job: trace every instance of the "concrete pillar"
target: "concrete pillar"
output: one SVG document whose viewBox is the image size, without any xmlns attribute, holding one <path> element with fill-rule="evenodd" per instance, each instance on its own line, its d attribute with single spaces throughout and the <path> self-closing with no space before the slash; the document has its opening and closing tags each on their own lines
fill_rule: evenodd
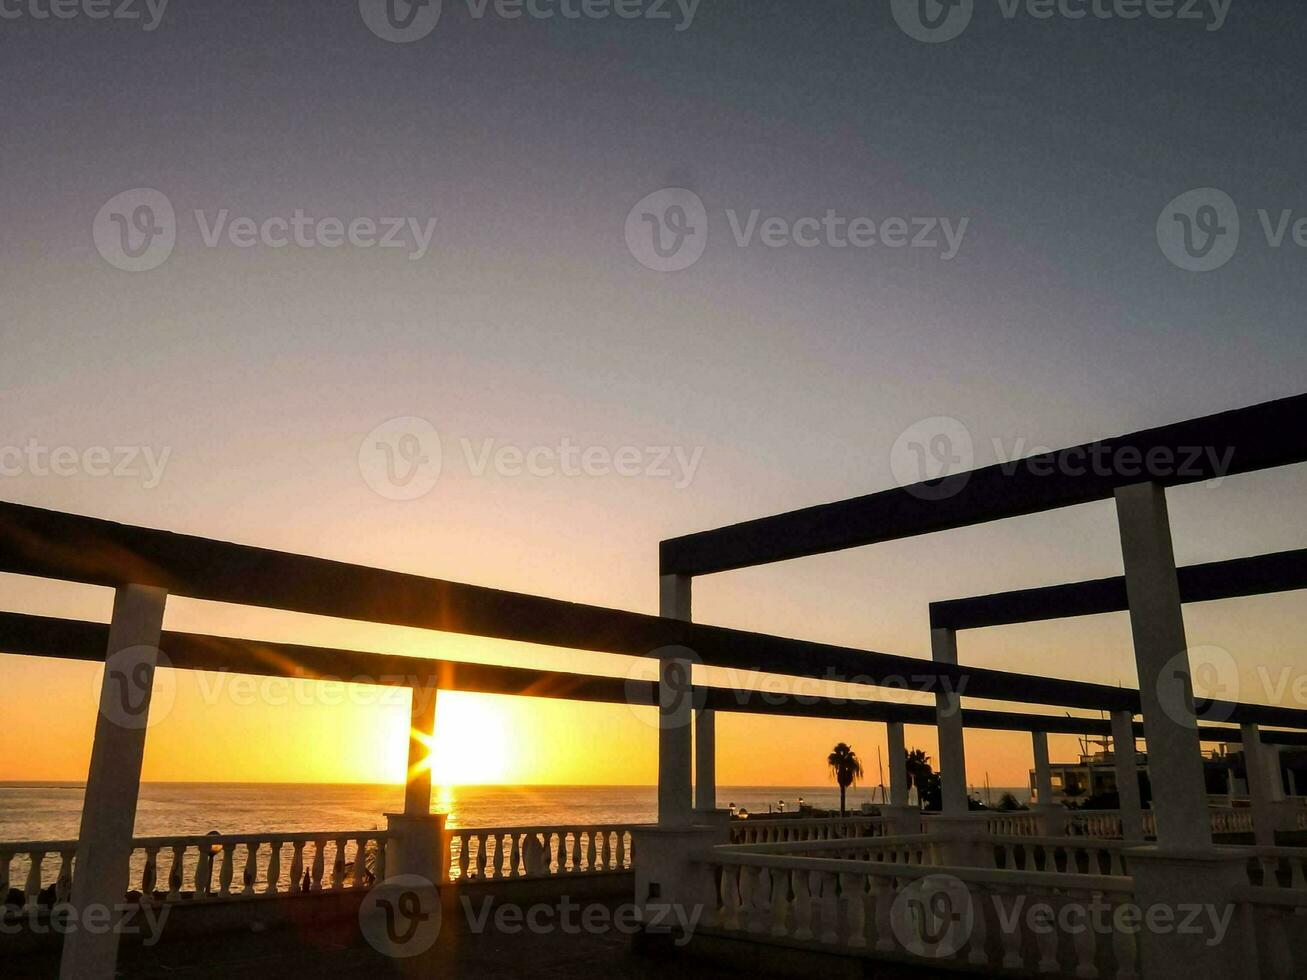
<svg viewBox="0 0 1307 980">
<path fill-rule="evenodd" d="M 1034 731 L 1032 735 L 1032 741 L 1034 764 L 1036 779 L 1036 790 L 1037 802 L 1042 805 L 1050 805 L 1053 801 L 1047 732 Z"/>
<path fill-rule="evenodd" d="M 106 662 L 84 799 L 70 902 L 76 916 L 91 915 L 114 922 L 121 918 L 129 884 L 129 866 L 152 689 L 167 593 L 163 590 L 133 585 L 116 589 L 106 653 Z M 59 975 L 66 980 L 111 980 L 115 975 L 119 933 L 115 927 L 101 930 L 76 929 L 65 936 Z"/>
<path fill-rule="evenodd" d="M 1253 816 L 1255 843 L 1260 846 L 1275 846 L 1276 809 L 1273 785 L 1271 770 L 1271 761 L 1275 753 L 1262 744 L 1259 725 L 1249 723 L 1240 726 L 1250 800 Z"/>
<path fill-rule="evenodd" d="M 694 798 L 695 810 L 700 814 L 715 811 L 717 807 L 715 767 L 715 713 L 714 709 L 700 708 L 695 710 L 695 751 Z"/>
<path fill-rule="evenodd" d="M 660 827 L 689 827 L 693 822 L 692 665 L 683 648 L 669 648 L 668 652 L 659 658 L 659 770 L 658 813 Z M 691 580 L 689 576 L 665 575 L 660 578 L 660 616 L 689 621 L 691 614 Z"/>
<path fill-rule="evenodd" d="M 1117 489 L 1115 495 L 1140 692 L 1159 845 L 1166 847 L 1198 849 L 1212 847 L 1211 826 L 1208 814 L 1201 749 L 1196 721 L 1184 624 L 1164 488 L 1157 484 L 1143 483 Z"/>
<path fill-rule="evenodd" d="M 408 744 L 408 765 L 404 801 L 404 816 L 427 816 L 431 811 L 432 779 L 429 756 L 433 750 L 436 706 L 438 690 L 433 677 L 426 683 L 411 688 L 410 725 Z"/>
<path fill-rule="evenodd" d="M 1036 791 L 1037 801 L 1034 807 L 1039 836 L 1050 837 L 1060 837 L 1066 835 L 1066 808 L 1053 800 L 1047 733 L 1038 731 L 1032 731 L 1032 744 L 1036 783 Z"/>
<path fill-rule="evenodd" d="M 1296 770 L 1289 767 L 1286 771 L 1288 782 L 1288 797 L 1295 798 L 1299 797 L 1299 792 L 1297 783 Z"/>
<path fill-rule="evenodd" d="M 941 780 L 942 812 L 945 816 L 961 816 L 969 813 L 966 777 L 964 739 L 960 700 L 959 694 L 942 684 L 936 694 L 936 711 L 939 747 L 939 764 Z M 956 631 L 949 628 L 936 628 L 931 631 L 933 661 L 937 663 L 954 665 L 958 663 Z"/>
<path fill-rule="evenodd" d="M 889 757 L 890 795 L 890 805 L 897 807 L 906 807 L 909 803 L 909 789 L 906 765 L 906 754 L 904 725 L 900 722 L 887 722 L 887 750 Z"/>
<path fill-rule="evenodd" d="M 1121 815 L 1123 839 L 1127 841 L 1144 841 L 1142 810 L 1132 712 L 1124 709 L 1111 712 L 1114 763 Z"/>
</svg>

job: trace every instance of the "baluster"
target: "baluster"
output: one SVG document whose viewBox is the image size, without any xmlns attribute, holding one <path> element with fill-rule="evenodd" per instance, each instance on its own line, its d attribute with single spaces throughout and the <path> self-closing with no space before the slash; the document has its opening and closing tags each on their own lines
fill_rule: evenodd
<svg viewBox="0 0 1307 980">
<path fill-rule="evenodd" d="M 207 897 L 210 893 L 212 881 L 212 854 L 210 845 L 205 842 L 197 846 L 198 851 L 194 893 L 197 898 Z"/>
<path fill-rule="evenodd" d="M 968 899 L 971 904 L 972 924 L 968 939 L 968 962 L 973 965 L 984 966 L 989 965 L 988 944 L 987 897 L 984 884 L 979 883 L 969 886 Z"/>
<path fill-rule="evenodd" d="M 451 842 L 456 840 L 459 847 L 458 862 L 457 862 L 459 880 L 466 880 L 469 874 L 470 856 L 470 847 L 469 836 L 466 831 L 459 831 L 451 838 Z"/>
<path fill-rule="evenodd" d="M 1037 929 L 1035 938 L 1038 955 L 1037 971 L 1043 973 L 1056 973 L 1060 970 L 1057 957 L 1058 951 L 1058 935 L 1056 927 L 1056 914 L 1051 912 L 1046 915 L 1041 915 L 1037 912 L 1032 911 L 1032 915 L 1038 916 L 1041 928 Z"/>
<path fill-rule="evenodd" d="M 789 888 L 791 875 L 789 871 L 777 869 L 770 874 L 772 891 L 770 903 L 771 913 L 771 934 L 775 936 L 789 936 L 788 916 L 790 908 Z"/>
<path fill-rule="evenodd" d="M 60 865 L 56 881 L 55 892 L 55 901 L 60 903 L 68 901 L 71 893 L 75 849 L 67 849 L 60 852 Z M 7 884 L 0 884 L 0 903 L 7 895 Z M 7 864 L 2 876 L 7 879 Z M 1 861 L 4 856 L 0 856 Z"/>
<path fill-rule="evenodd" d="M 587 836 L 586 865 L 586 870 L 593 873 L 596 869 L 596 848 L 595 833 L 592 829 Z"/>
<path fill-rule="evenodd" d="M 821 931 L 820 942 L 835 944 L 839 942 L 838 927 L 838 908 L 837 879 L 834 874 L 827 872 L 814 873 L 819 884 L 821 899 Z"/>
<path fill-rule="evenodd" d="M 571 865 L 569 870 L 574 873 L 580 872 L 581 868 L 581 849 L 582 843 L 580 829 L 572 831 L 572 842 Z"/>
<path fill-rule="evenodd" d="M 155 887 L 157 879 L 157 859 L 159 846 L 150 846 L 145 848 L 145 859 L 141 879 L 141 888 L 142 902 L 148 904 L 153 900 Z"/>
<path fill-rule="evenodd" d="M 867 947 L 866 928 L 866 903 L 865 899 L 866 877 L 860 873 L 841 873 L 839 877 L 844 902 L 847 927 L 847 946 L 855 948 L 863 948 Z"/>
<path fill-rule="evenodd" d="M 483 834 L 472 835 L 476 847 L 475 851 L 472 874 L 479 879 L 484 878 L 486 861 L 486 836 Z"/>
<path fill-rule="evenodd" d="M 383 838 L 377 838 L 374 862 L 374 881 L 379 882 L 383 881 L 387 878 L 386 869 L 387 839 Z"/>
<path fill-rule="evenodd" d="M 1109 865 L 1109 875 L 1114 876 L 1125 876 L 1125 870 L 1122 855 L 1120 851 L 1114 850 L 1108 853 L 1110 858 Z"/>
<path fill-rule="evenodd" d="M 318 892 L 322 890 L 325 870 L 325 858 L 326 840 L 314 840 L 314 858 L 311 866 L 309 891 Z"/>
<path fill-rule="evenodd" d="M 268 862 L 266 894 L 278 894 L 280 890 L 279 882 L 280 876 L 281 854 L 282 842 L 274 838 L 270 843 L 271 848 Z M 356 864 L 356 884 L 362 870 L 360 865 Z M 359 851 L 359 857 L 362 858 L 362 847 Z"/>
<path fill-rule="evenodd" d="M 738 867 L 739 911 L 737 928 L 743 929 L 751 932 L 757 931 L 755 918 L 756 908 L 756 894 L 761 888 L 759 877 L 761 869 L 747 866 Z"/>
<path fill-rule="evenodd" d="M 1136 937 L 1134 931 L 1117 928 L 1117 915 L 1112 916 L 1113 927 L 1111 943 L 1116 967 L 1115 980 L 1139 980 L 1136 966 L 1138 954 Z M 1132 899 L 1127 897 L 1117 897 L 1114 904 L 1119 905 Z"/>
<path fill-rule="evenodd" d="M 234 876 L 234 852 L 235 844 L 225 842 L 222 846 L 222 863 L 219 875 L 219 895 L 226 896 L 230 894 L 232 881 Z"/>
<path fill-rule="evenodd" d="M 728 865 L 723 868 L 721 883 L 722 895 L 723 927 L 728 930 L 738 930 L 740 926 L 740 918 L 741 898 L 740 894 L 741 880 L 740 867 L 733 865 Z"/>
<path fill-rule="evenodd" d="M 1299 857 L 1294 857 L 1289 860 L 1290 872 L 1290 887 L 1294 889 L 1307 889 L 1307 880 L 1304 876 L 1304 859 Z"/>
<path fill-rule="evenodd" d="M 874 876 L 871 880 L 872 901 L 874 912 L 876 939 L 875 946 L 876 952 L 891 952 L 897 948 L 892 928 L 891 916 L 893 899 L 893 879 L 882 876 Z"/>
<path fill-rule="evenodd" d="M 245 859 L 242 877 L 242 895 L 247 896 L 255 894 L 255 884 L 257 877 L 258 854 L 261 846 L 258 841 L 245 843 Z"/>
<path fill-rule="evenodd" d="M 793 894 L 792 906 L 794 926 L 793 938 L 801 940 L 809 940 L 813 938 L 813 933 L 811 928 L 813 916 L 813 904 L 809 886 L 808 871 L 793 871 L 791 875 Z"/>
<path fill-rule="evenodd" d="M 625 854 L 626 831 L 619 829 L 616 835 L 616 840 L 615 869 L 620 871 L 626 869 Z"/>
<path fill-rule="evenodd" d="M 523 835 L 514 833 L 512 836 L 510 852 L 510 875 L 514 877 L 520 877 L 526 873 L 521 864 L 521 840 Z"/>
<path fill-rule="evenodd" d="M 293 844 L 292 862 L 290 872 L 290 893 L 300 893 L 302 889 L 303 859 L 303 854 L 305 842 L 297 839 Z"/>
<path fill-rule="evenodd" d="M 332 872 L 332 889 L 339 889 L 344 887 L 346 847 L 346 841 L 338 838 L 335 842 L 335 851 Z"/>
<path fill-rule="evenodd" d="M 187 847 L 183 844 L 176 844 L 171 849 L 171 860 L 168 879 L 167 901 L 177 901 L 180 897 L 181 891 L 184 881 L 184 873 L 185 855 Z"/>
<path fill-rule="evenodd" d="M 36 907 L 41 889 L 42 871 L 45 855 L 44 850 L 34 850 L 29 852 L 30 866 L 24 890 L 27 908 L 32 908 Z"/>
<path fill-rule="evenodd" d="M 1074 931 L 1072 941 L 1077 961 L 1075 976 L 1079 978 L 1095 978 L 1100 976 L 1096 966 L 1097 942 L 1096 932 L 1087 909 L 1082 909 L 1083 919 L 1078 930 Z M 1093 893 L 1090 904 L 1096 906 L 1102 905 L 1103 893 Z"/>
<path fill-rule="evenodd" d="M 1024 898 L 1013 889 L 995 889 L 996 902 L 1010 906 L 1010 915 L 999 916 L 1003 952 L 1002 965 L 1006 970 L 1021 970 L 1024 966 L 1020 920 L 1024 905 Z"/>
</svg>

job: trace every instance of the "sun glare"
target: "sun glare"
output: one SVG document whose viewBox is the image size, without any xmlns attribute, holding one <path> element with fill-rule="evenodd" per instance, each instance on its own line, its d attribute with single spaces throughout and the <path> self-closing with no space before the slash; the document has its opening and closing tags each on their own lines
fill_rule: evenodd
<svg viewBox="0 0 1307 980">
<path fill-rule="evenodd" d="M 430 749 L 425 763 L 432 773 L 433 783 L 437 785 L 468 785 L 502 783 L 510 778 L 507 748 L 507 722 L 503 708 L 487 698 L 453 692 L 441 692 L 437 703 L 435 739 L 421 739 Z"/>
</svg>

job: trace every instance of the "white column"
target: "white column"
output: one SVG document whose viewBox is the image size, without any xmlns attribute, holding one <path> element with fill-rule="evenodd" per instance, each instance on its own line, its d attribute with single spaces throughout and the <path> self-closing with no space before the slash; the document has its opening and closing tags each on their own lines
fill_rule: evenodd
<svg viewBox="0 0 1307 980">
<path fill-rule="evenodd" d="M 1210 849 L 1212 843 L 1200 742 L 1198 737 L 1183 617 L 1164 488 L 1152 482 L 1117 489 L 1115 495 L 1145 732 L 1148 747 L 1159 847 Z"/>
<path fill-rule="evenodd" d="M 1035 730 L 1032 734 L 1032 744 L 1036 782 L 1036 794 L 1038 804 L 1045 806 L 1052 805 L 1053 798 L 1047 733 Z"/>
<path fill-rule="evenodd" d="M 1124 709 L 1111 712 L 1114 763 L 1122 822 L 1123 839 L 1127 841 L 1144 841 L 1141 799 L 1132 712 Z"/>
<path fill-rule="evenodd" d="M 667 827 L 688 826 L 693 823 L 692 668 L 690 660 L 677 655 L 674 647 L 673 652 L 659 658 L 659 783 L 658 802 L 659 824 Z M 660 577 L 660 616 L 688 621 L 690 617 L 691 580 L 690 576 L 667 575 Z"/>
<path fill-rule="evenodd" d="M 946 816 L 962 816 L 970 813 L 967 799 L 964 739 L 960 700 L 957 692 L 942 684 L 936 694 L 936 708 L 942 800 L 942 813 Z M 949 628 L 936 628 L 931 631 L 933 661 L 943 664 L 958 664 L 956 632 Z"/>
<path fill-rule="evenodd" d="M 408 744 L 408 767 L 405 786 L 404 815 L 409 817 L 429 815 L 431 809 L 432 779 L 429 756 L 433 750 L 436 706 L 438 689 L 432 678 L 428 683 L 411 688 L 410 725 Z"/>
<path fill-rule="evenodd" d="M 1271 776 L 1271 759 L 1275 754 L 1262 744 L 1259 725 L 1255 724 L 1244 724 L 1240 727 L 1247 777 L 1248 789 L 1253 816 L 1255 843 L 1260 846 L 1275 846 L 1275 823 L 1273 782 Z"/>
<path fill-rule="evenodd" d="M 167 591 L 139 586 L 123 586 L 116 590 L 106 653 L 106 664 L 82 811 L 80 834 L 70 901 L 75 915 L 98 915 L 101 922 L 124 904 L 129 886 L 129 867 L 149 711 Z M 60 976 L 66 980 L 113 980 L 119 939 L 117 929 L 77 929 L 64 936 Z"/>
<path fill-rule="evenodd" d="M 890 805 L 897 807 L 904 807 L 908 805 L 909 797 L 909 789 L 906 765 L 906 755 L 904 726 L 902 722 L 887 722 L 887 750 L 889 757 L 890 791 Z"/>
</svg>

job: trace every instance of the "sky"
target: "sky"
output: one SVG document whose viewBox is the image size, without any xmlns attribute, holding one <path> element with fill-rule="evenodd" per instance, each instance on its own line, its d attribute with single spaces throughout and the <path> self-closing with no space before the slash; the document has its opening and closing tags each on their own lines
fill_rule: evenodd
<svg viewBox="0 0 1307 980">
<path fill-rule="evenodd" d="M 93 1 L 48 18 L 46 0 L 0 5 L 0 358 L 0 499 L 455 580 L 656 613 L 659 539 L 897 485 L 912 462 L 907 446 L 946 431 L 977 465 L 1299 393 L 1307 376 L 1307 156 L 1303 18 L 1292 4 L 1195 5 L 1203 19 L 1128 18 L 1129 3 L 1050 7 L 976 0 L 960 34 L 931 44 L 911 33 L 912 3 L 751 0 L 625 6 L 642 17 L 563 16 L 581 5 L 542 0 L 519 18 L 503 5 L 445 1 L 429 34 L 397 43 L 378 3 L 133 3 L 138 19 L 92 18 Z M 1121 573 L 1115 514 L 1108 503 L 710 577 L 694 583 L 696 620 L 926 657 L 929 601 Z M 403 778 L 406 707 L 371 693 L 275 692 L 163 670 L 172 695 L 146 740 L 146 780 L 383 781 Z M 656 733 L 647 711 L 445 694 L 439 711 L 436 775 L 445 782 L 648 783 L 656 778 Z M 95 715 L 96 667 L 0 655 L 0 780 L 84 779 Z M 172 599 L 168 628 L 626 676 L 641 666 L 616 658 Z M 1295 467 L 1169 492 L 1178 559 L 1183 564 L 1306 546 L 1307 468 Z M 1307 607 L 1294 593 L 1186 608 L 1190 644 L 1228 652 L 1243 700 L 1294 705 Z M 842 739 L 871 761 L 885 743 L 879 724 L 730 717 L 718 721 L 719 783 L 809 785 L 826 782 L 825 753 Z M 964 662 L 1106 683 L 1136 683 L 1124 614 L 965 634 Z M 0 609 L 108 620 L 109 591 L 0 575 Z M 970 779 L 1022 786 L 1032 758 L 1023 734 L 969 734 Z M 1188 207 L 1201 235 L 1216 214 L 1222 237 L 1193 272 L 1176 253 L 1177 209 Z M 932 731 L 912 728 L 907 740 L 936 754 Z M 1054 758 L 1075 753 L 1075 739 L 1053 739 Z"/>
</svg>

